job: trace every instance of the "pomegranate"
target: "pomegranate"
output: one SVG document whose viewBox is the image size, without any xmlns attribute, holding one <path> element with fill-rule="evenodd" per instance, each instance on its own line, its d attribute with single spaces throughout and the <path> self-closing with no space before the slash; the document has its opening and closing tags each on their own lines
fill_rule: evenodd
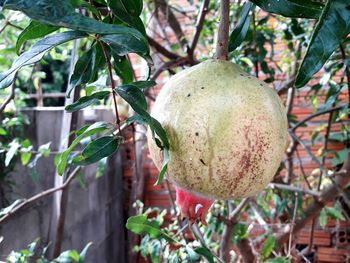
<svg viewBox="0 0 350 263">
<path fill-rule="evenodd" d="M 205 215 L 214 199 L 234 199 L 251 196 L 262 190 L 272 179 L 280 164 L 287 141 L 287 120 L 285 110 L 276 92 L 261 81 L 243 71 L 239 66 L 227 61 L 211 59 L 174 75 L 162 88 L 153 107 L 152 114 L 163 126 L 168 136 L 170 144 L 167 178 L 177 187 L 177 202 L 183 215 L 189 218 L 191 222 L 199 219 L 205 224 Z M 153 140 L 149 131 L 148 142 L 151 157 L 159 170 L 162 164 L 162 153 Z"/>
</svg>

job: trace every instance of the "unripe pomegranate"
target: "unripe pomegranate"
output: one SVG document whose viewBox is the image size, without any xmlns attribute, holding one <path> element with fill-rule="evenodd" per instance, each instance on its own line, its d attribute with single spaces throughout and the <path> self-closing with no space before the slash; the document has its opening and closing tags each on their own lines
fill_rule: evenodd
<svg viewBox="0 0 350 263">
<path fill-rule="evenodd" d="M 214 199 L 233 199 L 251 196 L 262 190 L 271 181 L 279 166 L 287 143 L 287 120 L 285 110 L 276 92 L 258 79 L 249 75 L 233 63 L 226 61 L 211 59 L 187 69 L 173 76 L 164 86 L 159 94 L 153 107 L 152 114 L 163 126 L 169 138 L 170 146 L 167 178 L 177 186 L 177 202 L 184 216 L 188 216 L 191 221 L 199 219 L 204 223 L 204 216 Z M 151 156 L 159 170 L 162 164 L 162 153 L 153 141 L 150 135 L 148 142 Z"/>
</svg>

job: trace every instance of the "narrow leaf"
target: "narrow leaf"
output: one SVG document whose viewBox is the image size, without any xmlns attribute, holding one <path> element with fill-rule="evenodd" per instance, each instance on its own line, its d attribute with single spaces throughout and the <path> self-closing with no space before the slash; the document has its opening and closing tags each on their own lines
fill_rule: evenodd
<svg viewBox="0 0 350 263">
<path fill-rule="evenodd" d="M 26 41 L 34 39 L 41 38 L 59 29 L 59 27 L 46 24 L 35 21 L 31 21 L 31 22 L 21 33 L 18 37 L 17 39 L 16 46 L 16 51 L 19 56 L 20 50 L 20 49 L 24 43 Z"/>
<path fill-rule="evenodd" d="M 149 114 L 145 111 L 147 111 L 147 102 L 144 95 L 140 89 L 135 86 L 131 84 L 125 84 L 127 85 L 122 85 L 117 87 L 117 93 L 125 100 L 126 100 L 135 111 L 136 112 L 145 117 Z"/>
<path fill-rule="evenodd" d="M 322 209 L 319 217 L 319 223 L 322 228 L 326 228 L 324 227 L 326 226 L 328 221 L 328 217 L 325 209 Z"/>
<path fill-rule="evenodd" d="M 74 87 L 78 86 L 79 85 L 88 83 L 92 76 L 94 65 L 94 63 L 96 59 L 96 51 L 95 47 L 92 47 L 92 48 L 83 54 L 78 60 L 75 65 L 73 74 L 72 75 L 70 79 L 70 83 L 72 84 L 72 87 L 68 93 L 68 97 L 70 94 Z"/>
<path fill-rule="evenodd" d="M 79 263 L 85 262 L 84 261 L 86 257 L 86 255 L 89 249 L 93 244 L 92 242 L 89 242 L 84 248 L 81 252 L 80 255 Z"/>
<path fill-rule="evenodd" d="M 328 216 L 329 216 L 334 219 L 346 220 L 344 216 L 343 215 L 341 210 L 334 207 L 326 207 L 325 210 Z"/>
<path fill-rule="evenodd" d="M 126 228 L 131 231 L 137 234 L 147 234 L 152 238 L 162 238 L 171 243 L 175 243 L 176 241 L 171 237 L 163 231 L 160 228 L 159 224 L 155 221 L 151 221 L 147 219 L 147 216 L 142 214 L 142 215 L 133 216 L 128 218 L 126 225 Z"/>
<path fill-rule="evenodd" d="M 35 44 L 27 51 L 21 54 L 14 62 L 11 68 L 7 71 L 1 74 L 0 75 L 0 89 L 8 87 L 13 81 L 16 73 L 19 69 L 27 65 L 33 64 L 41 60 L 45 53 L 56 46 L 71 40 L 88 36 L 85 33 L 73 31 L 67 31 L 69 32 L 64 32 L 49 36 L 39 41 Z"/>
<path fill-rule="evenodd" d="M 167 170 L 169 159 L 169 152 L 167 148 L 164 148 L 163 157 L 163 161 L 161 170 L 159 174 L 156 182 L 155 185 L 160 185 L 160 184 L 163 180 L 166 172 Z"/>
<path fill-rule="evenodd" d="M 229 38 L 229 52 L 231 52 L 235 50 L 244 40 L 248 31 L 250 22 L 249 12 L 254 5 L 250 2 L 246 2 L 243 7 L 238 24 L 237 25 L 231 34 Z"/>
<path fill-rule="evenodd" d="M 139 39 L 137 39 L 133 36 L 129 34 L 111 34 L 107 35 L 100 36 L 100 40 L 110 45 L 112 49 L 117 55 L 122 56 L 126 55 L 129 53 L 136 53 L 146 58 L 147 61 L 149 52 L 148 44 L 145 38 L 143 37 Z"/>
<path fill-rule="evenodd" d="M 144 90 L 152 87 L 156 85 L 156 82 L 152 80 L 148 81 L 137 81 L 130 84 L 133 85 L 139 88 L 140 89 Z"/>
<path fill-rule="evenodd" d="M 262 9 L 267 12 L 278 14 L 286 17 L 303 18 L 315 18 L 317 19 L 320 15 L 322 11 L 323 5 L 320 3 L 310 1 L 300 0 L 249 0 L 257 5 Z"/>
<path fill-rule="evenodd" d="M 13 140 L 9 145 L 10 145 L 10 149 L 7 151 L 5 159 L 5 166 L 8 166 L 13 158 L 17 153 L 18 149 L 19 149 L 20 145 L 17 140 L 18 139 Z"/>
<path fill-rule="evenodd" d="M 79 144 L 82 139 L 97 133 L 100 132 L 105 131 L 109 129 L 109 127 L 108 123 L 104 122 L 96 122 L 90 126 L 86 128 L 87 127 L 83 127 L 84 131 L 74 139 L 72 143 L 68 148 L 67 150 L 61 153 L 58 157 L 59 158 L 57 162 L 57 171 L 59 175 L 63 174 L 67 164 L 69 154 L 70 154 L 75 147 Z"/>
<path fill-rule="evenodd" d="M 193 250 L 195 251 L 195 252 L 200 255 L 204 256 L 209 262 L 210 263 L 214 263 L 214 258 L 212 254 L 207 248 L 203 247 L 199 247 Z"/>
<path fill-rule="evenodd" d="M 305 85 L 311 79 L 313 75 L 319 71 L 328 59 L 350 32 L 350 0 L 329 0 L 324 8 L 324 9 L 317 25 L 314 31 L 306 53 L 298 72 L 295 83 L 295 87 L 299 88 Z"/>
<path fill-rule="evenodd" d="M 141 0 L 121 0 L 124 5 L 126 9 L 129 14 L 135 16 L 139 16 L 141 14 L 143 6 L 143 1 Z"/>
<path fill-rule="evenodd" d="M 114 59 L 113 63 L 113 67 L 116 73 L 120 78 L 121 79 L 123 84 L 127 84 L 132 82 L 134 77 L 133 76 L 133 71 L 128 59 L 127 58 L 126 56 L 120 56 L 114 52 L 112 51 L 112 55 Z"/>
<path fill-rule="evenodd" d="M 110 94 L 110 91 L 98 91 L 100 92 L 96 92 L 88 96 L 85 96 L 80 98 L 75 102 L 71 104 L 66 106 L 65 109 L 68 112 L 74 112 L 80 110 L 89 106 L 97 103 L 101 100 L 105 98 L 106 96 Z"/>
<path fill-rule="evenodd" d="M 138 16 L 140 15 L 142 8 L 142 3 L 140 3 L 139 6 L 139 10 L 135 12 L 130 9 L 137 9 L 132 7 L 131 6 L 133 1 L 140 1 L 142 2 L 142 0 L 129 0 L 125 1 L 119 0 L 108 0 L 108 5 L 116 17 L 123 22 L 136 29 L 140 32 L 146 37 L 146 33 L 145 28 L 142 21 Z"/>
<path fill-rule="evenodd" d="M 97 139 L 91 142 L 85 147 L 80 156 L 76 157 L 73 161 L 73 163 L 81 165 L 88 165 L 96 162 L 102 159 L 111 155 L 118 149 L 120 144 L 122 140 L 121 137 L 109 136 L 105 136 Z"/>
<path fill-rule="evenodd" d="M 42 0 L 38 1 L 34 0 L 5 0 L 3 7 L 5 9 L 10 9 L 20 11 L 24 13 L 29 17 L 35 20 L 55 26 L 66 27 L 74 30 L 100 34 L 121 34 L 130 35 L 140 40 L 145 37 L 137 30 L 129 27 L 104 23 L 75 12 L 75 8 L 72 4 L 70 0 L 62 0 L 58 1 L 46 0 Z"/>
<path fill-rule="evenodd" d="M 276 244 L 276 238 L 273 236 L 268 236 L 268 237 L 264 242 L 261 252 L 261 256 L 264 258 L 265 258 L 269 257 L 273 250 Z"/>
</svg>

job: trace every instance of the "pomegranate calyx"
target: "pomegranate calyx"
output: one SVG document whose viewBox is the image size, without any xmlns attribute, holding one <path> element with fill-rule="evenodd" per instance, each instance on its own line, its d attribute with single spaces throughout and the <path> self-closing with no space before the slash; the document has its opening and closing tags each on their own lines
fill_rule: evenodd
<svg viewBox="0 0 350 263">
<path fill-rule="evenodd" d="M 181 217 L 188 219 L 190 224 L 200 221 L 202 224 L 207 225 L 206 219 L 206 215 L 212 204 L 213 204 L 214 200 L 204 197 L 194 193 L 190 192 L 176 186 L 176 202 L 180 210 Z"/>
</svg>

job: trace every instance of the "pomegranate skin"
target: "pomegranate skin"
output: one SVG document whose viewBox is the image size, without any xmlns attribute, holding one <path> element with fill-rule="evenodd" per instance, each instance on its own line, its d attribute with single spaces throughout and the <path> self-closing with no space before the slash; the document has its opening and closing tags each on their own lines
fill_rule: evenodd
<svg viewBox="0 0 350 263">
<path fill-rule="evenodd" d="M 163 126 L 168 136 L 170 144 L 167 178 L 176 185 L 191 192 L 214 199 L 234 199 L 251 196 L 262 190 L 271 181 L 277 170 L 283 157 L 287 139 L 287 119 L 285 110 L 276 92 L 258 79 L 249 75 L 238 66 L 228 61 L 211 59 L 174 75 L 164 86 L 160 92 L 153 107 L 152 114 Z M 152 139 L 151 133 L 148 131 L 148 143 L 151 156 L 159 170 L 162 164 L 162 153 Z"/>
</svg>

